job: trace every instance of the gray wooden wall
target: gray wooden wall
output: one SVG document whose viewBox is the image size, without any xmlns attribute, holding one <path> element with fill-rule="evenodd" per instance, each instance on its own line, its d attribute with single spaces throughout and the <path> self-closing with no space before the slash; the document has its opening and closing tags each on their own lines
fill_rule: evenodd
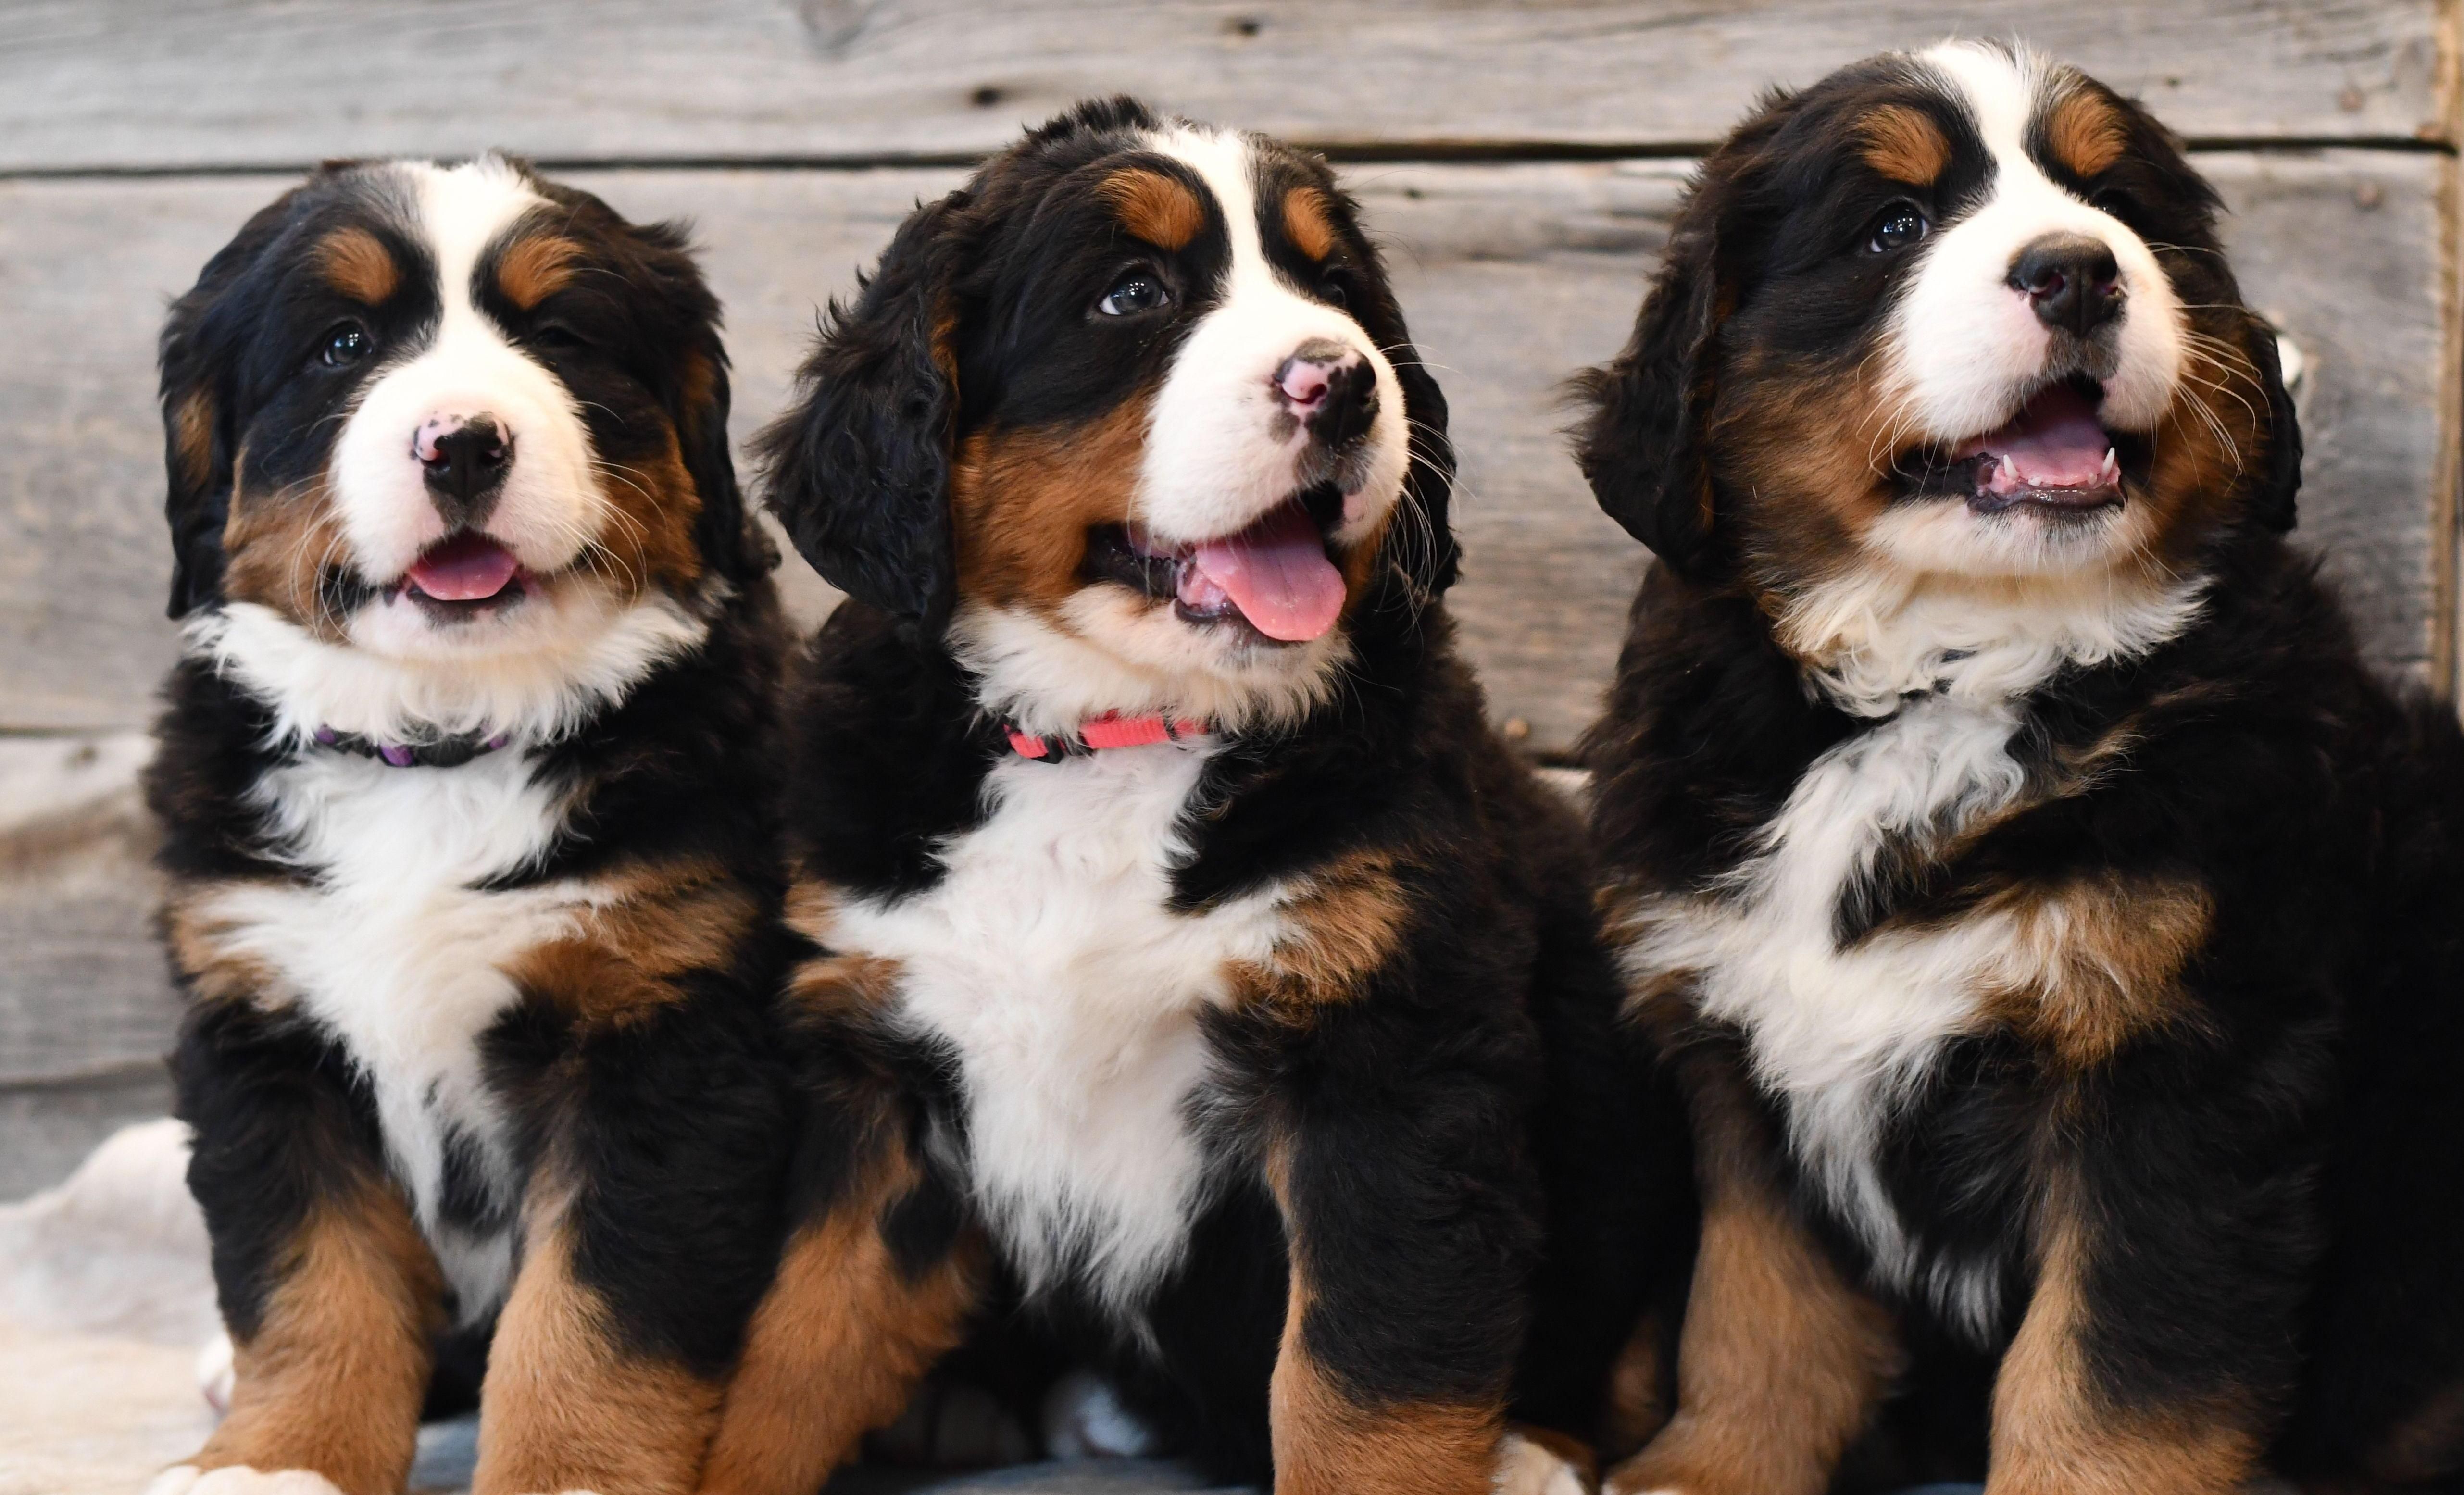
<svg viewBox="0 0 2464 1495">
<path fill-rule="evenodd" d="M 173 1013 L 147 931 L 146 833 L 132 792 L 153 685 L 170 659 L 151 343 L 164 304 L 252 209 L 321 157 L 506 149 L 533 157 L 636 216 L 691 216 L 728 307 L 742 430 L 776 410 L 819 301 L 848 285 L 904 211 L 1019 129 L 1086 94 L 1130 90 L 1191 116 L 1278 131 L 1333 153 L 1392 253 L 1408 314 L 1454 405 L 1468 564 L 1456 605 L 1498 707 L 1542 753 L 1563 751 L 1593 711 L 1642 556 L 1595 512 L 1561 446 L 1557 383 L 1620 343 L 1693 158 L 1770 83 L 1802 83 L 1862 53 L 1961 33 L 2027 38 L 2141 96 L 2189 140 L 2234 211 L 2229 234 L 2246 288 L 2301 347 L 2311 462 L 2303 522 L 2387 668 L 2448 689 L 2454 674 L 2456 0 L 2173 0 L 2086 6 L 1826 0 L 1531 0 L 1510 5 L 1371 0 L 0 0 L 0 1198 L 55 1179 L 110 1125 L 166 1106 L 160 1063 Z M 791 558 L 799 604 L 817 617 L 829 595 Z"/>
</svg>

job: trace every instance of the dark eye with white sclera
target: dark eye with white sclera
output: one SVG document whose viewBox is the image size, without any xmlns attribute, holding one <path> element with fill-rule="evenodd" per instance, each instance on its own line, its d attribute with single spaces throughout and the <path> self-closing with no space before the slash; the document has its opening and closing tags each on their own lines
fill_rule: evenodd
<svg viewBox="0 0 2464 1495">
<path fill-rule="evenodd" d="M 320 344 L 319 360 L 325 366 L 339 368 L 355 364 L 365 359 L 373 350 L 373 343 L 363 329 L 355 324 L 346 322 L 336 326 L 326 333 Z"/>
<path fill-rule="evenodd" d="M 1096 310 L 1104 316 L 1125 317 L 1157 309 L 1170 304 L 1170 292 L 1153 273 L 1140 271 L 1125 275 L 1115 282 L 1097 304 Z"/>
<path fill-rule="evenodd" d="M 1911 204 L 1900 203 L 1884 209 L 1874 222 L 1864 250 L 1867 253 L 1879 255 L 1892 254 L 1913 246 L 1922 240 L 1929 231 L 1929 223 L 1922 211 Z"/>
</svg>

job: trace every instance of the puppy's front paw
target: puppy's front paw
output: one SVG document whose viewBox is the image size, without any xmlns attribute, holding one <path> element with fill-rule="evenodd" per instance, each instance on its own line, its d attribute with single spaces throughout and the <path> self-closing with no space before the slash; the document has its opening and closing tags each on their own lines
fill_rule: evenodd
<svg viewBox="0 0 2464 1495">
<path fill-rule="evenodd" d="M 143 1495 L 344 1495 L 338 1487 L 319 1474 L 301 1469 L 260 1471 L 241 1464 L 202 1471 L 192 1465 L 178 1465 L 162 1473 L 147 1487 Z"/>
<path fill-rule="evenodd" d="M 1571 1447 L 1560 1449 L 1520 1431 L 1508 1431 L 1501 1440 L 1492 1484 L 1493 1495 L 1592 1495 L 1592 1478 L 1587 1460 Z"/>
</svg>

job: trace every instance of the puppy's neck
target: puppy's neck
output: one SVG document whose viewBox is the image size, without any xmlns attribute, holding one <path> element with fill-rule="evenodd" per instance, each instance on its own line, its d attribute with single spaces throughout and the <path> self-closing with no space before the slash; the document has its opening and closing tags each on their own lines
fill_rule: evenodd
<svg viewBox="0 0 2464 1495">
<path fill-rule="evenodd" d="M 271 607 L 239 602 L 198 614 L 186 627 L 185 652 L 212 661 L 215 670 L 271 708 L 277 742 L 306 744 L 320 731 L 388 742 L 411 742 L 460 736 L 500 737 L 530 746 L 561 737 L 622 700 L 659 666 L 700 649 L 710 630 L 706 617 L 663 593 L 651 592 L 627 605 L 577 602 L 522 647 L 462 656 L 405 658 L 319 639 Z"/>
<path fill-rule="evenodd" d="M 1911 694 L 1940 694 L 1984 704 L 2024 697 L 2064 669 L 2137 657 L 2178 636 L 2195 621 L 2206 601 L 2207 578 L 2168 576 L 2152 567 L 2136 566 L 2083 574 L 2021 578 L 1981 578 L 1873 565 L 1816 584 L 1773 607 L 1775 637 L 1802 665 L 1809 691 L 1852 715 L 1874 718 L 1892 715 Z"/>
</svg>

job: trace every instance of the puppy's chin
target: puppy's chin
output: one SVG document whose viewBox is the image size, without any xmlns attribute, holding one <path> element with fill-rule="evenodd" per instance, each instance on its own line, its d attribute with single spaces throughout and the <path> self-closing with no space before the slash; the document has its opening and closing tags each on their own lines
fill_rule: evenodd
<svg viewBox="0 0 2464 1495">
<path fill-rule="evenodd" d="M 1089 718 L 1111 712 L 1133 715 L 1164 712 L 1230 731 L 1290 724 L 1327 698 L 1351 649 L 1344 623 L 1305 643 L 1276 642 L 1233 620 L 1192 622 L 1179 615 L 1175 605 L 1112 582 L 1082 586 L 1052 610 L 963 605 L 950 634 L 957 657 L 980 679 L 983 704 L 1031 733 L 1069 733 Z"/>
<path fill-rule="evenodd" d="M 440 603 L 422 596 L 412 585 L 399 584 L 380 591 L 349 617 L 343 633 L 349 646 L 391 661 L 482 664 L 495 657 L 561 652 L 583 647 L 614 625 L 627 602 L 619 589 L 593 574 L 569 570 L 541 575 L 525 571 L 495 596 L 476 602 Z"/>
<path fill-rule="evenodd" d="M 2138 564 L 2157 538 L 2149 507 L 2125 499 L 2087 511 L 2027 504 L 1985 514 L 1955 498 L 1898 502 L 1878 517 L 1863 539 L 1863 546 L 1874 559 L 1910 573 L 1996 579 L 2076 577 Z"/>
</svg>

